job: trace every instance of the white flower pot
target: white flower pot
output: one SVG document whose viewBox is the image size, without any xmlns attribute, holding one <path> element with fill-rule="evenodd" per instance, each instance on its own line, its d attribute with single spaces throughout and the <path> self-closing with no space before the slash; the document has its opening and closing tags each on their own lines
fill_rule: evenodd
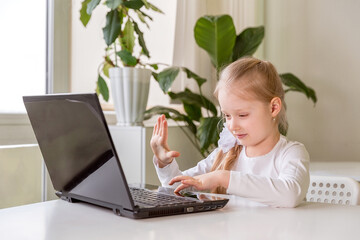
<svg viewBox="0 0 360 240">
<path fill-rule="evenodd" d="M 114 104 L 116 114 L 117 118 L 117 125 L 124 126 L 132 126 L 143 125 L 144 112 L 146 109 L 148 98 L 149 89 L 151 74 L 151 70 L 147 69 L 136 68 L 130 67 L 125 67 L 119 68 L 118 67 L 109 69 L 110 80 L 111 86 L 111 92 Z"/>
</svg>

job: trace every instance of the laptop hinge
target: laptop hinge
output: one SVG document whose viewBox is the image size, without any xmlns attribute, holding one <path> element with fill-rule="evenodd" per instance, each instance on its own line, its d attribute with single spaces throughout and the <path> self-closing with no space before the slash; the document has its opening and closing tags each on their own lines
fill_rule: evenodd
<svg viewBox="0 0 360 240">
<path fill-rule="evenodd" d="M 62 200 L 72 203 L 79 202 L 79 201 L 68 196 L 63 195 L 61 191 L 57 191 L 55 194 Z"/>
<path fill-rule="evenodd" d="M 113 208 L 113 211 L 116 215 L 121 216 L 122 216 L 121 212 L 122 213 L 124 209 L 125 208 L 120 207 L 118 208 Z"/>
</svg>

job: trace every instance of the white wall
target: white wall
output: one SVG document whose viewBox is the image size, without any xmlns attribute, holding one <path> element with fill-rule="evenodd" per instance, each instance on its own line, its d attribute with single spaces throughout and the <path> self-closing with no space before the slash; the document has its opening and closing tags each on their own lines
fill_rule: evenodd
<svg viewBox="0 0 360 240">
<path fill-rule="evenodd" d="M 358 91 L 360 87 L 360 33 L 360 1 L 354 0 L 339 1 L 335 0 L 294 0 L 290 1 L 282 0 L 267 0 L 265 7 L 265 22 L 266 28 L 265 51 L 265 57 L 276 65 L 279 72 L 292 72 L 302 79 L 305 83 L 317 90 L 318 102 L 315 106 L 302 95 L 297 93 L 288 93 L 286 97 L 290 127 L 288 136 L 304 143 L 310 153 L 312 161 L 360 161 L 360 128 L 359 124 L 360 114 L 360 95 Z"/>
</svg>

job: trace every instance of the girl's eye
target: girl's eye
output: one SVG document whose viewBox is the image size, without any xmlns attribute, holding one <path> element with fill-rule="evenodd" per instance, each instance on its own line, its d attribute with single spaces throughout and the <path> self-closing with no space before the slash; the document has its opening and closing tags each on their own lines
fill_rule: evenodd
<svg viewBox="0 0 360 240">
<path fill-rule="evenodd" d="M 243 117 L 241 118 L 246 117 L 249 115 L 247 114 L 240 114 L 239 117 Z"/>
<path fill-rule="evenodd" d="M 227 119 L 229 119 L 231 116 L 227 114 L 224 114 L 224 117 Z"/>
</svg>

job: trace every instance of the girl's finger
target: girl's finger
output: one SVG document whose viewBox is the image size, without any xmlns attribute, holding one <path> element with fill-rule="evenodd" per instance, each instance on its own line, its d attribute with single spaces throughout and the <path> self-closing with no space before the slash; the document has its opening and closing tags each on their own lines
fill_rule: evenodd
<svg viewBox="0 0 360 240">
<path fill-rule="evenodd" d="M 167 140 L 168 132 L 168 128 L 166 119 L 164 119 L 163 122 L 162 136 L 166 139 L 164 140 Z"/>
<path fill-rule="evenodd" d="M 169 158 L 175 158 L 180 156 L 180 153 L 176 151 L 170 151 L 166 153 L 166 156 Z"/>
<path fill-rule="evenodd" d="M 153 130 L 153 136 L 155 136 L 157 132 L 157 124 L 155 124 Z"/>
<path fill-rule="evenodd" d="M 185 184 L 181 184 L 173 191 L 176 193 L 177 193 L 184 189 L 189 187 L 190 186 Z"/>
<path fill-rule="evenodd" d="M 187 179 L 180 181 L 184 184 L 191 185 L 193 186 L 198 185 L 198 182 L 194 179 Z"/>
<path fill-rule="evenodd" d="M 171 185 L 172 185 L 177 182 L 180 181 L 176 179 L 176 177 L 172 179 L 171 179 L 168 184 Z"/>
<path fill-rule="evenodd" d="M 161 119 L 161 115 L 160 117 L 158 117 L 156 125 L 156 134 L 159 135 L 159 130 L 160 132 L 159 128 L 160 130 L 160 125 L 161 121 L 160 123 Z"/>
<path fill-rule="evenodd" d="M 163 116 L 161 116 L 160 122 L 159 135 L 162 136 L 163 136 L 164 122 Z"/>
<path fill-rule="evenodd" d="M 195 187 L 197 189 L 201 189 L 201 185 L 200 182 L 193 178 L 189 179 L 186 179 L 181 181 L 181 183 L 186 185 Z"/>
<path fill-rule="evenodd" d="M 177 176 L 173 178 L 169 181 L 169 185 L 173 185 L 174 183 L 187 179 L 192 177 L 187 176 L 179 175 L 181 176 Z"/>
</svg>

